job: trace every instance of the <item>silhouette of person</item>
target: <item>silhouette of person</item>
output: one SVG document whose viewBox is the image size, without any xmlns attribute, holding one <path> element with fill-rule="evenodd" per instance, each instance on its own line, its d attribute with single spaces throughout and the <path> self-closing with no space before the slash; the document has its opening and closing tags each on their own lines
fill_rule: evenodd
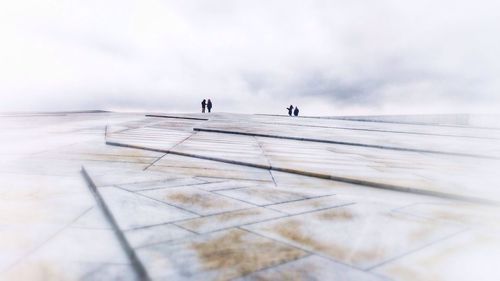
<svg viewBox="0 0 500 281">
<path fill-rule="evenodd" d="M 290 107 L 286 108 L 288 111 L 288 115 L 291 116 L 292 116 L 293 108 L 294 108 L 291 104 Z"/>
<path fill-rule="evenodd" d="M 210 113 L 212 108 L 212 103 L 210 99 L 208 99 L 207 106 L 209 114 Z"/>
<path fill-rule="evenodd" d="M 297 106 L 296 105 L 294 112 L 294 116 L 298 116 L 299 112 L 299 110 Z"/>
<path fill-rule="evenodd" d="M 205 113 L 206 102 L 205 98 L 201 103 L 202 107 L 202 113 Z"/>
</svg>

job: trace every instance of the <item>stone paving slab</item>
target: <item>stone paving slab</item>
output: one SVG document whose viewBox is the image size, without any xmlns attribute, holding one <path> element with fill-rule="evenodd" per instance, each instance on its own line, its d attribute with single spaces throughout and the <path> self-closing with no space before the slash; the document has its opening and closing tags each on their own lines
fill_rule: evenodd
<svg viewBox="0 0 500 281">
<path fill-rule="evenodd" d="M 191 187 L 177 187 L 179 188 L 174 188 L 155 190 L 142 191 L 138 193 L 146 196 L 166 203 L 200 215 L 207 215 L 220 213 L 252 207 L 252 205 L 236 200 Z"/>
<path fill-rule="evenodd" d="M 496 160 L 424 153 L 379 149 L 368 147 L 356 147 L 334 144 L 313 143 L 305 141 L 300 141 L 246 136 L 230 135 L 202 132 L 198 132 L 169 150 L 172 153 L 185 153 L 191 156 L 244 165 L 252 165 L 261 168 L 329 178 L 389 189 L 427 194 L 438 195 L 445 197 L 489 201 L 500 201 L 500 191 L 489 187 L 500 184 L 500 178 L 495 176 L 493 171 L 500 167 L 500 161 Z M 470 192 L 479 188 L 480 192 Z"/>
<path fill-rule="evenodd" d="M 157 200 L 155 200 L 142 196 L 114 187 L 100 187 L 99 191 L 116 220 L 121 229 L 129 229 L 164 223 L 189 218 L 196 217 L 197 215 L 180 208 L 170 205 L 165 204 Z"/>
<path fill-rule="evenodd" d="M 284 216 L 283 213 L 278 212 L 265 208 L 255 207 L 257 208 L 251 208 L 229 212 L 198 218 L 188 220 L 176 223 L 177 225 L 181 226 L 185 229 L 187 229 L 197 233 L 205 233 L 238 226 Z"/>
<path fill-rule="evenodd" d="M 244 120 L 250 119 L 253 122 L 258 122 L 265 126 L 271 124 L 289 126 L 296 128 L 307 127 L 352 129 L 388 132 L 413 134 L 436 135 L 440 135 L 460 137 L 481 138 L 500 138 L 500 131 L 496 130 L 485 130 L 480 128 L 468 127 L 446 126 L 441 126 L 438 124 L 414 124 L 408 123 L 402 124 L 395 122 L 391 123 L 383 122 L 361 122 L 353 120 L 346 120 L 326 118 L 290 118 L 287 116 L 271 116 L 253 115 Z"/>
<path fill-rule="evenodd" d="M 196 239 L 178 243 L 156 245 L 140 249 L 136 252 L 148 269 L 153 280 L 229 280 L 234 278 L 241 277 L 258 270 L 274 266 L 306 256 L 306 252 L 260 236 L 238 229 L 234 229 L 201 236 Z"/>
<path fill-rule="evenodd" d="M 153 181 L 141 182 L 125 184 L 119 184 L 119 188 L 120 187 L 129 191 L 134 191 L 132 192 L 141 191 L 159 189 L 176 187 L 190 185 L 196 185 L 205 184 L 206 182 L 202 180 L 194 178 L 170 178 L 172 179 Z"/>
<path fill-rule="evenodd" d="M 96 229 L 109 229 L 107 230 L 113 229 L 109 223 L 99 207 L 97 206 L 92 206 L 86 213 L 81 216 L 71 224 L 70 228 Z"/>
<path fill-rule="evenodd" d="M 131 189 L 136 185 L 139 189 L 142 183 L 143 184 L 149 185 L 176 179 L 179 178 L 174 175 L 169 173 L 158 173 L 150 170 L 143 172 L 147 166 L 135 165 L 117 165 L 115 162 L 111 167 L 108 162 L 107 165 L 98 165 L 94 163 L 85 165 L 86 170 L 91 176 L 94 183 L 97 187 L 117 185 L 122 185 Z"/>
<path fill-rule="evenodd" d="M 226 190 L 243 188 L 255 185 L 255 181 L 235 180 L 228 180 L 230 181 L 216 182 L 206 184 L 202 184 L 194 186 L 194 187 L 202 189 L 208 191 L 215 191 Z"/>
<path fill-rule="evenodd" d="M 463 233 L 443 242 L 411 254 L 391 263 L 385 264 L 378 268 L 374 269 L 375 272 L 386 276 L 395 280 L 409 281 L 422 280 L 438 280 L 442 281 L 453 280 L 498 280 L 500 277 L 497 258 L 500 254 L 500 246 L 498 233 L 492 234 L 476 232 Z"/>
<path fill-rule="evenodd" d="M 397 209 L 397 212 L 445 222 L 450 223 L 454 223 L 466 225 L 482 226 L 486 226 L 496 231 L 500 231 L 500 214 L 495 207 L 464 203 L 459 205 L 455 204 L 437 203 L 420 203 L 406 206 L 402 208 Z"/>
<path fill-rule="evenodd" d="M 173 155 L 168 157 L 164 157 L 148 169 L 148 171 L 171 173 L 178 175 L 183 175 L 188 176 L 196 173 L 197 177 L 212 177 L 224 180 L 256 180 L 264 182 L 272 182 L 272 178 L 268 171 L 257 169 L 246 169 L 249 167 L 234 167 L 237 165 L 234 165 L 206 160 L 200 160 L 201 163 L 206 163 L 206 165 L 201 167 L 197 164 L 190 165 L 191 163 L 180 164 L 177 160 L 182 161 L 184 157 Z"/>
<path fill-rule="evenodd" d="M 242 278 L 235 280 L 242 281 L 248 281 L 253 280 L 257 281 L 272 280 L 308 280 L 312 281 L 331 280 L 343 280 L 376 281 L 390 280 L 383 277 L 370 274 L 360 270 L 357 270 L 342 264 L 334 262 L 330 260 L 316 256 L 308 256 L 303 258 L 253 273 Z"/>
<path fill-rule="evenodd" d="M 247 202 L 257 205 L 261 206 L 275 204 L 285 202 L 300 200 L 304 199 L 309 198 L 309 194 L 300 192 L 290 191 L 285 189 L 268 186 L 256 186 L 245 188 L 236 189 L 217 191 L 216 193 Z"/>
<path fill-rule="evenodd" d="M 390 149 L 396 149 L 430 151 L 437 153 L 449 153 L 462 155 L 466 154 L 487 157 L 495 156 L 500 158 L 500 148 L 496 139 L 478 138 L 457 138 L 456 136 L 407 134 L 403 133 L 379 132 L 326 127 L 308 127 L 304 126 L 297 130 L 294 127 L 269 124 L 264 125 L 256 122 L 212 122 L 203 123 L 203 127 L 196 127 L 195 130 L 203 132 L 215 132 L 225 134 L 244 134 L 250 136 L 265 136 L 276 138 L 306 140 L 317 142 L 323 142 L 342 143 L 352 145 L 383 147 Z"/>
<path fill-rule="evenodd" d="M 154 244 L 163 243 L 187 237 L 193 235 L 193 233 L 177 226 L 172 224 L 165 224 L 161 225 L 158 225 L 129 230 L 125 231 L 125 235 L 128 241 L 133 248 L 143 247 L 144 246 Z"/>
<path fill-rule="evenodd" d="M 333 195 L 331 196 L 325 196 L 297 201 L 281 203 L 268 206 L 268 208 L 282 212 L 291 215 L 308 212 L 326 209 L 355 203 L 355 200 L 350 200 L 340 199 Z"/>
<path fill-rule="evenodd" d="M 373 207 L 356 204 L 280 219 L 246 226 L 242 228 L 282 241 L 332 259 L 363 269 L 368 269 L 381 263 L 407 253 L 456 233 L 464 229 L 457 226 L 433 223 L 429 221 L 409 218 L 393 214 L 381 214 L 373 213 Z"/>
</svg>

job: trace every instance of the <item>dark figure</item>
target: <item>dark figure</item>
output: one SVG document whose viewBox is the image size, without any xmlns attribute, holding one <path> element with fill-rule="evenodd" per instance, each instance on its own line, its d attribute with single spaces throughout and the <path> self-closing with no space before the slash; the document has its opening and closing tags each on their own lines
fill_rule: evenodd
<svg viewBox="0 0 500 281">
<path fill-rule="evenodd" d="M 209 114 L 210 113 L 212 108 L 212 103 L 210 99 L 208 99 L 207 106 Z"/>
<path fill-rule="evenodd" d="M 205 113 L 206 104 L 206 100 L 205 99 L 201 102 L 202 108 L 202 113 Z"/>
<path fill-rule="evenodd" d="M 291 116 L 292 116 L 292 113 L 294 108 L 291 104 L 290 107 L 286 108 L 288 111 L 288 115 Z"/>
<path fill-rule="evenodd" d="M 294 116 L 298 116 L 299 112 L 299 111 L 298 107 L 295 107 L 294 114 Z"/>
</svg>

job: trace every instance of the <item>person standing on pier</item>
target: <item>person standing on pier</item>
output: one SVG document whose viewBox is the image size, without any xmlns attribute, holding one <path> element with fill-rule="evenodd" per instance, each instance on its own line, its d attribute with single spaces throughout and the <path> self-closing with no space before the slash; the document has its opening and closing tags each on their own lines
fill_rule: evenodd
<svg viewBox="0 0 500 281">
<path fill-rule="evenodd" d="M 206 100 L 205 99 L 201 102 L 202 108 L 202 113 L 205 113 L 206 104 Z"/>
<path fill-rule="evenodd" d="M 291 104 L 290 107 L 286 108 L 288 111 L 288 115 L 291 116 L 292 116 L 293 108 L 294 108 Z"/>
<path fill-rule="evenodd" d="M 207 106 L 209 114 L 210 113 L 212 108 L 212 103 L 210 99 L 208 99 Z"/>
<path fill-rule="evenodd" d="M 296 106 L 294 111 L 294 115 L 296 118 L 299 114 L 299 110 L 297 106 Z"/>
</svg>

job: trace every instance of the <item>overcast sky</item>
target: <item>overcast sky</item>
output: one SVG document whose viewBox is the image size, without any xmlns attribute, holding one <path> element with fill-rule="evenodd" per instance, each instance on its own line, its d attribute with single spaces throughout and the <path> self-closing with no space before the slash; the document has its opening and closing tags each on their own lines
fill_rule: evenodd
<svg viewBox="0 0 500 281">
<path fill-rule="evenodd" d="M 156 0 L 1 0 L 0 5 L 0 111 L 101 109 L 185 112 L 197 111 L 202 98 L 212 97 L 215 111 L 255 113 L 283 113 L 289 104 L 298 105 L 303 113 L 309 115 L 464 112 L 495 112 L 500 106 L 500 1 L 425 0 L 413 1 L 389 0 L 316 0 L 245 0 L 176 1 Z"/>
</svg>

